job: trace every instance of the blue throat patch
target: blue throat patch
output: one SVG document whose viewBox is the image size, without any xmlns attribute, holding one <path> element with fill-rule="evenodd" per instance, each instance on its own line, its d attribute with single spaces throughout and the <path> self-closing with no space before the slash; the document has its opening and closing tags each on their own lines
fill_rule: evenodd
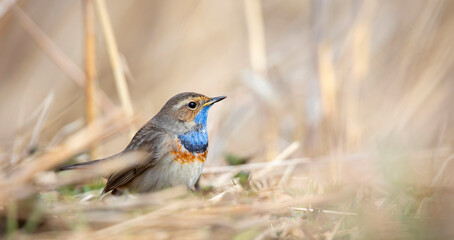
<svg viewBox="0 0 454 240">
<path fill-rule="evenodd" d="M 196 127 L 192 130 L 183 134 L 179 135 L 178 138 L 180 142 L 189 152 L 194 153 L 202 153 L 206 151 L 208 147 L 208 136 L 206 128 L 207 122 L 208 111 L 212 105 L 208 105 L 210 106 L 203 107 L 199 113 L 195 117 L 194 122 L 196 123 Z"/>
</svg>

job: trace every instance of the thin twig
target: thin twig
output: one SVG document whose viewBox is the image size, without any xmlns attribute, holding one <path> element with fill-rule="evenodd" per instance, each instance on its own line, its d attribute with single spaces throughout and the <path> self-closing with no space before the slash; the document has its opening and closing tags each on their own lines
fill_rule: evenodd
<svg viewBox="0 0 454 240">
<path fill-rule="evenodd" d="M 289 181 L 294 169 L 295 169 L 296 165 L 297 164 L 290 164 L 286 169 L 284 173 L 279 182 L 279 186 L 283 186 L 287 184 L 288 180 Z"/>
<path fill-rule="evenodd" d="M 77 119 L 79 120 L 76 120 L 67 124 L 60 129 L 53 137 L 50 141 L 46 148 L 49 149 L 61 142 L 61 140 L 70 134 L 83 127 L 84 125 L 84 123 L 82 119 Z"/>
<path fill-rule="evenodd" d="M 231 172 L 235 172 L 245 170 L 250 170 L 261 169 L 266 168 L 270 166 L 275 167 L 280 167 L 292 165 L 305 164 L 311 162 L 310 159 L 306 158 L 296 158 L 294 159 L 290 159 L 280 162 L 262 162 L 252 163 L 235 166 L 223 166 L 205 167 L 203 171 L 204 174 L 219 173 Z"/>
<path fill-rule="evenodd" d="M 335 235 L 338 233 L 339 229 L 345 218 L 345 216 L 344 216 L 340 218 L 337 222 L 332 232 L 328 233 L 327 240 L 333 240 Z"/>
<path fill-rule="evenodd" d="M 454 158 L 454 154 L 452 154 L 444 161 L 442 166 L 441 167 L 438 171 L 437 173 L 432 180 L 431 185 L 433 187 L 439 184 L 440 179 L 443 174 L 444 171 L 448 165 Z"/>
<path fill-rule="evenodd" d="M 46 98 L 40 107 L 41 111 L 41 112 L 38 118 L 32 133 L 30 141 L 28 147 L 30 149 L 36 147 L 41 132 L 48 115 L 51 106 L 54 99 L 54 94 L 51 92 Z"/>
<path fill-rule="evenodd" d="M 21 26 L 49 57 L 67 76 L 77 84 L 82 87 L 85 85 L 84 81 L 85 77 L 84 72 L 49 38 L 39 27 L 19 6 L 16 5 L 12 8 Z M 115 108 L 115 106 L 105 94 L 103 91 L 99 91 L 96 100 L 97 104 L 99 104 L 105 112 L 109 112 Z"/>
<path fill-rule="evenodd" d="M 330 210 L 322 210 L 310 208 L 304 208 L 292 207 L 291 209 L 296 211 L 313 212 L 322 212 L 328 214 L 338 215 L 349 216 L 356 216 L 359 214 L 352 212 L 346 212 Z"/>
<path fill-rule="evenodd" d="M 7 178 L 0 181 L 0 202 L 9 199 L 14 199 L 10 192 L 29 181 L 35 177 L 40 172 L 50 169 L 63 161 L 85 149 L 91 142 L 98 140 L 124 128 L 134 120 L 130 118 L 125 118 L 123 112 L 116 112 L 106 118 L 98 120 L 91 125 L 81 130 L 74 134 L 65 141 L 32 161 L 28 161 L 27 164 Z M 100 134 L 93 134 L 98 132 Z"/>
<path fill-rule="evenodd" d="M 285 149 L 273 160 L 270 163 L 267 167 L 256 174 L 255 173 L 254 177 L 259 178 L 264 176 L 274 169 L 272 168 L 274 167 L 283 161 L 296 151 L 300 146 L 301 145 L 297 142 L 294 142 L 291 144 Z"/>
</svg>

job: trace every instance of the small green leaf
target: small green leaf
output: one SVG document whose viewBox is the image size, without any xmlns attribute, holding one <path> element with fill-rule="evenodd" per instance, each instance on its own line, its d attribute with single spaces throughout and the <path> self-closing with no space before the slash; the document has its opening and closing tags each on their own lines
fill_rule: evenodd
<svg viewBox="0 0 454 240">
<path fill-rule="evenodd" d="M 232 166 L 246 164 L 249 159 L 250 158 L 241 157 L 234 154 L 228 153 L 227 153 L 225 157 L 226 160 L 228 164 Z"/>
<path fill-rule="evenodd" d="M 239 233 L 232 238 L 234 240 L 246 240 L 253 239 L 258 236 L 260 232 L 255 228 L 251 228 L 253 229 L 248 229 L 244 231 Z"/>
<path fill-rule="evenodd" d="M 249 187 L 249 184 L 250 172 L 245 171 L 241 171 L 237 173 L 234 177 L 234 178 L 238 178 L 239 180 L 240 185 L 244 187 Z"/>
</svg>

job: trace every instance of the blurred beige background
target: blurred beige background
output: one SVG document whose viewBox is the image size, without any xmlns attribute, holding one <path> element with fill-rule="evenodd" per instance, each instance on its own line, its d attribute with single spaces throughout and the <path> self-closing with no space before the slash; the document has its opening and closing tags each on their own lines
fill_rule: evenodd
<svg viewBox="0 0 454 240">
<path fill-rule="evenodd" d="M 210 190 L 224 200 L 212 204 L 209 195 L 200 197 L 200 206 L 183 211 L 192 200 L 178 197 L 181 207 L 162 219 L 162 207 L 150 215 L 138 208 L 125 212 L 117 205 L 109 206 L 118 213 L 143 219 L 143 213 L 152 218 L 138 232 L 129 228 L 133 234 L 159 233 L 160 222 L 170 224 L 165 236 L 190 236 L 191 231 L 205 236 L 245 237 L 242 231 L 268 231 L 275 237 L 303 238 L 317 232 L 320 239 L 343 238 L 413 239 L 418 238 L 453 239 L 452 226 L 454 211 L 453 179 L 454 115 L 454 1 L 444 0 L 337 0 L 188 0 L 105 0 L 123 62 L 136 121 L 132 127 L 135 131 L 156 113 L 171 96 L 184 91 L 193 91 L 212 96 L 227 95 L 227 99 L 215 105 L 209 115 L 210 150 L 200 185 L 215 188 Z M 63 184 L 79 180 L 79 173 L 57 175 L 52 168 L 76 153 L 81 161 L 88 160 L 88 154 L 78 154 L 91 137 L 76 134 L 85 126 L 85 91 L 73 79 L 84 80 L 85 56 L 84 37 L 84 5 L 82 0 L 0 0 L 0 165 L 3 187 L 0 198 L 12 202 L 30 194 L 37 194 L 37 202 L 44 202 L 51 226 L 66 219 L 67 229 L 58 227 L 49 233 L 75 234 L 91 232 L 92 223 L 110 221 L 113 211 L 85 209 L 88 218 L 78 217 L 79 201 L 88 192 L 68 193 L 52 191 Z M 96 19 L 96 43 L 98 86 L 117 107 L 121 106 L 100 21 Z M 125 129 L 99 142 L 99 158 L 120 152 L 130 140 L 130 129 Z M 226 154 L 249 158 L 254 162 L 277 161 L 239 166 L 248 170 L 244 187 L 236 184 L 238 169 L 229 166 L 215 174 L 217 165 L 226 165 Z M 319 214 L 325 209 L 347 211 L 346 215 L 331 216 Z M 13 216 L 17 204 L 0 208 Z M 109 117 L 115 110 L 100 111 L 99 120 Z M 308 207 L 296 216 L 291 207 Z M 138 207 L 154 207 L 155 202 L 144 198 L 148 205 Z M 238 203 L 243 204 L 244 210 L 237 209 Z M 125 218 L 114 220 L 121 225 Z M 276 162 L 287 165 L 276 168 Z M 49 113 L 43 110 L 47 102 Z M 203 213 L 211 218 L 199 218 Z M 187 221 L 192 218 L 204 221 Z"/>
<path fill-rule="evenodd" d="M 444 142 L 452 144 L 452 123 L 454 39 L 454 1 L 334 1 L 268 0 L 262 1 L 264 36 L 266 45 L 267 79 L 251 80 L 249 33 L 243 1 L 182 1 L 172 0 L 134 1 L 108 0 L 108 8 L 119 49 L 129 69 L 128 83 L 135 114 L 142 117 L 141 123 L 152 117 L 171 96 L 184 91 L 196 91 L 210 96 L 227 95 L 228 99 L 212 109 L 209 120 L 212 151 L 209 164 L 221 164 L 223 154 L 229 152 L 261 159 L 275 156 L 292 142 L 299 141 L 303 147 L 294 155 L 309 155 L 330 154 L 342 151 L 365 151 L 391 136 L 393 144 L 403 149 L 423 149 L 437 144 L 441 129 L 445 128 Z M 11 146 L 20 128 L 50 93 L 54 93 L 54 100 L 44 129 L 39 140 L 39 145 L 44 146 L 65 126 L 77 120 L 84 119 L 84 91 L 70 79 L 26 32 L 14 12 L 10 11 L 0 16 L 0 140 L 2 146 Z M 18 1 L 22 8 L 59 48 L 82 70 L 84 66 L 83 11 L 82 1 L 43 0 L 39 1 Z M 98 77 L 98 85 L 115 103 L 119 102 L 102 32 L 98 24 L 96 37 Z M 104 156 L 119 152 L 129 141 L 128 132 L 102 143 L 100 155 Z"/>
</svg>

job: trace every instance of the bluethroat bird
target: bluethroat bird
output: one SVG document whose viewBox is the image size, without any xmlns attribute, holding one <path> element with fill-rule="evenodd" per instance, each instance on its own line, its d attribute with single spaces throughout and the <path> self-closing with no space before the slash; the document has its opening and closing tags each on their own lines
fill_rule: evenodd
<svg viewBox="0 0 454 240">
<path fill-rule="evenodd" d="M 109 176 L 102 194 L 112 191 L 112 194 L 119 194 L 123 188 L 135 192 L 151 192 L 178 185 L 183 185 L 192 189 L 200 176 L 207 156 L 208 148 L 207 120 L 208 112 L 213 104 L 227 98 L 223 96 L 211 98 L 197 93 L 185 92 L 172 97 L 153 118 L 138 131 L 124 150 L 115 156 L 134 151 L 141 151 L 145 153 L 135 165 L 116 171 Z M 61 167 L 59 170 L 66 170 L 82 168 L 86 165 L 108 160 L 108 158 Z"/>
</svg>

